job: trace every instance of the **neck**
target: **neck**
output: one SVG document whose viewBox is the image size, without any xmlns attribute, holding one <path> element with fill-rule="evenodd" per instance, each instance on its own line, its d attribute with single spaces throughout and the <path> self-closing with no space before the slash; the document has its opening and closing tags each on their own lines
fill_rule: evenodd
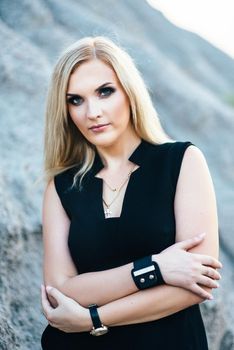
<svg viewBox="0 0 234 350">
<path fill-rule="evenodd" d="M 118 169 L 126 165 L 128 161 L 128 159 L 132 153 L 140 143 L 142 138 L 138 137 L 135 133 L 130 134 L 132 135 L 127 135 L 122 137 L 117 140 L 112 144 L 106 147 L 102 147 L 100 146 L 96 147 L 99 154 L 106 169 L 114 169 L 112 170 Z"/>
</svg>

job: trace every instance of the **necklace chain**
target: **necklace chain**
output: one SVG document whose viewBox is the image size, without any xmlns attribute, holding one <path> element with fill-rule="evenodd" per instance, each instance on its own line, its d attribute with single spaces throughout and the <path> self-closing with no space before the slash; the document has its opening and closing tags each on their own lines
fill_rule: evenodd
<svg viewBox="0 0 234 350">
<path fill-rule="evenodd" d="M 108 187 L 110 189 L 114 192 L 117 192 L 117 194 L 114 198 L 110 203 L 107 203 L 103 197 L 103 202 L 106 207 L 106 209 L 104 209 L 105 216 L 108 218 L 109 217 L 111 217 L 112 211 L 111 213 L 110 207 L 118 197 L 120 193 L 121 190 L 125 184 L 129 179 L 135 167 L 135 164 L 133 168 L 128 174 L 127 177 L 124 181 L 120 186 L 119 188 L 112 188 L 103 178 L 103 180 Z"/>
</svg>

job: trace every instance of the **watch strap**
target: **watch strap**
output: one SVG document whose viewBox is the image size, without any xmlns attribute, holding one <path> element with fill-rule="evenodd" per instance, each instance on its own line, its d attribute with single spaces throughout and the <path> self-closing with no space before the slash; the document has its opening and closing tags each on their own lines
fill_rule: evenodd
<svg viewBox="0 0 234 350">
<path fill-rule="evenodd" d="M 89 305 L 89 310 L 93 325 L 95 329 L 98 328 L 102 327 L 102 324 L 100 319 L 99 316 L 97 309 L 97 304 L 93 304 Z"/>
</svg>

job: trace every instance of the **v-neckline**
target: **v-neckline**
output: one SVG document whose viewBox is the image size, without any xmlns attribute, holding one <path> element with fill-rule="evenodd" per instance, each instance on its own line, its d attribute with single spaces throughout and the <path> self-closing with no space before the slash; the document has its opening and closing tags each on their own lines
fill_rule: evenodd
<svg viewBox="0 0 234 350">
<path fill-rule="evenodd" d="M 98 183 L 99 188 L 98 199 L 98 210 L 102 209 L 101 210 L 101 219 L 105 221 L 117 221 L 122 219 L 125 213 L 125 208 L 128 201 L 128 200 L 130 189 L 135 178 L 136 174 L 140 173 L 142 166 L 142 162 L 144 158 L 142 152 L 147 143 L 148 142 L 142 139 L 141 140 L 141 141 L 128 158 L 128 160 L 139 166 L 138 168 L 133 171 L 128 181 L 125 191 L 122 203 L 120 215 L 118 216 L 111 217 L 107 218 L 105 216 L 103 202 L 103 185 L 104 183 L 103 178 L 100 178 L 95 176 L 104 166 L 100 156 L 96 150 L 96 152 L 94 166 L 93 172 L 94 171 L 93 177 L 95 178 Z"/>
<path fill-rule="evenodd" d="M 108 217 L 105 217 L 105 215 L 103 203 L 103 185 L 104 183 L 103 178 L 94 177 L 99 180 L 100 180 L 100 183 L 98 196 L 98 200 L 100 200 L 99 204 L 99 208 L 101 207 L 102 218 L 104 221 L 109 220 L 118 220 L 122 219 L 123 215 L 124 215 L 126 203 L 127 203 L 128 195 L 136 174 L 137 173 L 140 171 L 141 167 L 140 165 L 137 169 L 132 172 L 127 184 L 122 202 L 122 204 L 120 214 L 119 216 Z"/>
</svg>

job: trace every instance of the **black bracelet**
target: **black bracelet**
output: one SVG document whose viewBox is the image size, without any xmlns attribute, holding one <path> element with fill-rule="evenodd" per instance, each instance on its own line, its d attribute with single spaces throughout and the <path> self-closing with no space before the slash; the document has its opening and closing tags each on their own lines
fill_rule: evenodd
<svg viewBox="0 0 234 350">
<path fill-rule="evenodd" d="M 134 267 L 131 271 L 131 274 L 134 281 L 136 285 L 139 290 L 145 289 L 163 284 L 165 284 L 165 282 L 163 278 L 159 267 L 157 263 L 153 261 L 152 260 L 152 256 L 146 256 L 146 257 L 138 259 L 137 260 L 133 262 Z"/>
</svg>

